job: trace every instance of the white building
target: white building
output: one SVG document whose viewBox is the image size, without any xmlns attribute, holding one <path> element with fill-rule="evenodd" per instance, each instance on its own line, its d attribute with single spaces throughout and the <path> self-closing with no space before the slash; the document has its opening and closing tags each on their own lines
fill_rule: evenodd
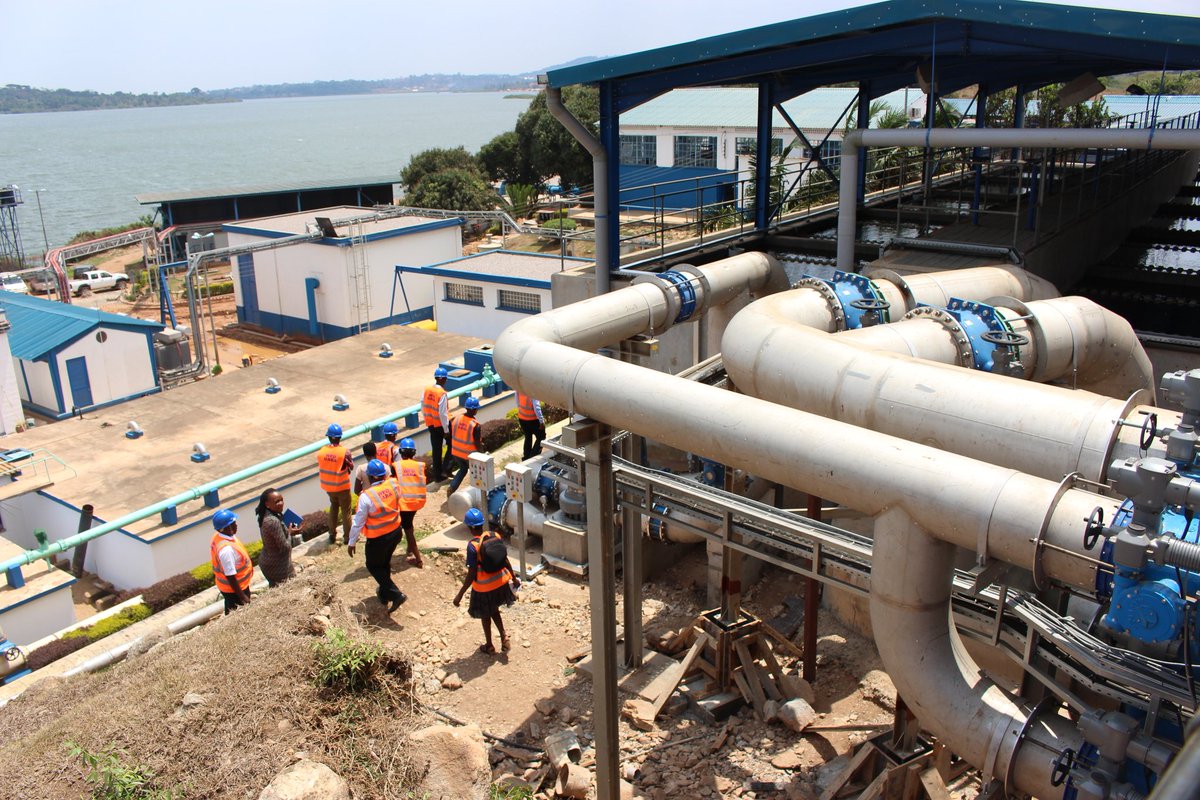
<svg viewBox="0 0 1200 800">
<path fill-rule="evenodd" d="M 551 295 L 551 277 L 554 273 L 592 262 L 588 259 L 535 253 L 498 250 L 484 252 L 423 267 L 397 266 L 398 282 L 407 295 L 410 285 L 421 287 L 432 284 L 434 297 L 434 316 L 439 332 L 470 336 L 494 341 L 505 328 L 526 316 L 552 308 Z"/>
<path fill-rule="evenodd" d="M 0 308 L 0 435 L 8 435 L 25 429 L 25 416 L 23 412 L 19 385 L 16 373 L 16 363 L 12 355 L 9 343 L 9 333 L 11 326 L 4 311 Z"/>
<path fill-rule="evenodd" d="M 370 215 L 369 209 L 344 206 L 223 224 L 230 246 L 250 245 L 317 230 L 317 218 L 329 219 L 337 235 L 270 250 L 236 256 L 232 269 L 238 320 L 284 334 L 304 336 L 317 341 L 330 341 L 349 336 L 366 328 L 431 318 L 433 311 L 432 285 L 415 285 L 402 297 L 395 283 L 395 265 L 425 265 L 459 257 L 462 251 L 461 220 L 406 216 L 372 220 L 356 224 L 345 223 L 348 219 Z"/>
<path fill-rule="evenodd" d="M 729 172 L 746 166 L 744 159 L 756 151 L 758 93 L 756 88 L 720 87 L 680 89 L 661 95 L 620 115 L 620 164 L 626 165 L 679 168 L 703 168 Z M 782 103 L 783 110 L 807 140 L 801 138 L 778 109 L 773 112 L 771 153 L 777 156 L 790 147 L 791 160 L 807 160 L 815 149 L 825 158 L 840 155 L 841 141 L 849 111 L 853 111 L 857 88 L 818 88 Z M 897 90 L 875 100 L 905 114 L 907 119 L 922 119 L 926 97 L 919 89 Z"/>
<path fill-rule="evenodd" d="M 64 419 L 76 411 L 92 410 L 160 391 L 152 336 L 164 328 L 160 323 L 3 291 L 0 295 L 0 307 L 6 314 L 11 327 L 7 338 L 16 369 L 16 380 L 21 400 L 26 409 L 53 419 Z"/>
</svg>

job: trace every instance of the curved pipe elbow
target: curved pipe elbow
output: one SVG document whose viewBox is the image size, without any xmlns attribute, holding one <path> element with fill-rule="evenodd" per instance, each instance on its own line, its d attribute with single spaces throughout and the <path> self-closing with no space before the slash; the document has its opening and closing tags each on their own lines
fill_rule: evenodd
<svg viewBox="0 0 1200 800">
<path fill-rule="evenodd" d="M 955 548 L 926 534 L 901 511 L 891 510 L 877 517 L 873 561 L 888 568 L 872 570 L 870 600 L 872 629 L 889 633 L 875 638 L 883 664 L 904 700 L 923 725 L 951 749 L 985 773 L 1006 782 L 1007 790 L 1046 799 L 1062 796 L 1062 789 L 1050 785 L 1053 755 L 1067 746 L 1077 750 L 1083 738 L 1068 719 L 1050 715 L 1027 726 L 1024 740 L 1018 736 L 1031 712 L 1017 705 L 971 661 L 950 621 L 950 602 Z"/>
</svg>

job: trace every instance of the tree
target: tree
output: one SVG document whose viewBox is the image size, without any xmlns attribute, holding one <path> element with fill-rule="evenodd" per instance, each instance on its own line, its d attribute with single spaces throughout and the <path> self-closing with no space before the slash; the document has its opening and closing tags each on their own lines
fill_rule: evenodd
<svg viewBox="0 0 1200 800">
<path fill-rule="evenodd" d="M 592 156 L 550 113 L 547 107 L 545 92 L 541 92 L 531 102 L 529 107 L 518 119 L 515 130 L 521 155 L 527 162 L 536 178 L 532 183 L 540 183 L 557 174 L 564 186 L 592 184 Z M 569 86 L 562 89 L 563 104 L 593 135 L 598 131 L 599 111 L 599 92 L 595 87 Z"/>
<path fill-rule="evenodd" d="M 534 185 L 539 182 L 526 155 L 522 150 L 516 130 L 500 134 L 481 147 L 478 156 L 478 161 L 485 175 L 490 179 L 496 181 L 501 180 L 511 183 Z"/>
<path fill-rule="evenodd" d="M 461 168 L 448 168 L 426 175 L 405 195 L 405 204 L 421 208 L 470 211 L 494 209 L 498 202 L 498 196 L 477 171 Z"/>
<path fill-rule="evenodd" d="M 412 193 L 424 179 L 433 174 L 449 170 L 459 170 L 471 173 L 482 182 L 483 176 L 478 160 L 463 147 L 453 148 L 434 148 L 423 151 L 413 156 L 406 167 L 401 172 L 400 179 L 407 192 Z"/>
</svg>

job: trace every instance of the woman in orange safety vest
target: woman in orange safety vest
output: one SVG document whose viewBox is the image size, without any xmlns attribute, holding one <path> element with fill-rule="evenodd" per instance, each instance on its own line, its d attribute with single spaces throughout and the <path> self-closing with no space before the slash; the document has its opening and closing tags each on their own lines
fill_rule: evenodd
<svg viewBox="0 0 1200 800">
<path fill-rule="evenodd" d="M 484 519 L 482 512 L 472 507 L 467 512 L 464 518 L 473 538 L 468 544 L 466 559 L 468 572 L 463 584 L 452 603 L 458 607 L 468 587 L 472 590 L 468 611 L 471 618 L 481 619 L 486 643 L 480 646 L 480 651 L 490 655 L 496 652 L 493 642 L 491 629 L 493 622 L 501 638 L 501 650 L 507 653 L 511 648 L 510 639 L 505 630 L 501 614 L 501 607 L 512 605 L 515 600 L 514 587 L 519 589 L 520 579 L 514 576 L 506 554 L 502 568 L 494 571 L 484 571 L 481 554 L 486 542 L 493 538 L 500 539 L 500 533 L 483 531 Z"/>
</svg>

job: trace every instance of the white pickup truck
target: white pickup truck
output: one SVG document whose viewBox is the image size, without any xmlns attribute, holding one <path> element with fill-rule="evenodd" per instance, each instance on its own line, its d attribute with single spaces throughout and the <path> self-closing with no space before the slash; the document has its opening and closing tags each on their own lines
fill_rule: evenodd
<svg viewBox="0 0 1200 800">
<path fill-rule="evenodd" d="M 123 290 L 129 285 L 129 276 L 124 273 L 112 273 L 102 270 L 94 270 L 80 273 L 76 272 L 77 277 L 69 281 L 69 286 L 71 293 L 77 296 L 87 296 L 93 291 L 112 289 Z"/>
</svg>

